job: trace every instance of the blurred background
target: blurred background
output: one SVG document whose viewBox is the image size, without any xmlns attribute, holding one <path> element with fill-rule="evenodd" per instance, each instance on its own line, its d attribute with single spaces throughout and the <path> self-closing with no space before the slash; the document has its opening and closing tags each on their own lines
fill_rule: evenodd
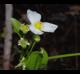
<svg viewBox="0 0 80 74">
<path fill-rule="evenodd" d="M 26 16 L 27 9 L 30 9 L 38 12 L 42 15 L 42 19 L 40 20 L 50 22 L 58 25 L 59 26 L 57 30 L 56 29 L 55 33 L 46 33 L 40 37 L 42 38 L 42 39 L 40 43 L 35 47 L 42 46 L 46 49 L 47 53 L 48 51 L 49 56 L 53 55 L 57 55 L 71 53 L 75 53 L 80 52 L 80 42 L 79 44 L 80 40 L 80 33 L 79 35 L 80 31 L 80 5 L 78 4 L 72 4 L 74 5 L 68 4 L 13 4 L 13 14 L 12 16 L 24 23 L 28 23 L 27 22 L 25 15 Z M 49 60 L 48 65 L 48 70 L 80 70 L 80 57 L 71 57 L 62 59 Z M 5 46 L 4 47 L 5 41 L 5 36 L 6 38 L 5 29 L 5 20 L 6 22 L 5 16 L 6 18 L 5 4 L 0 4 L 0 69 L 4 69 L 3 65 L 4 61 L 3 63 L 4 50 Z M 14 32 L 12 35 L 12 40 L 11 42 L 12 44 L 10 57 L 11 57 L 9 61 L 10 61 L 10 69 L 14 69 L 14 67 L 18 62 L 18 53 L 17 48 L 18 48 L 17 44 L 17 40 L 19 39 L 17 35 Z"/>
</svg>

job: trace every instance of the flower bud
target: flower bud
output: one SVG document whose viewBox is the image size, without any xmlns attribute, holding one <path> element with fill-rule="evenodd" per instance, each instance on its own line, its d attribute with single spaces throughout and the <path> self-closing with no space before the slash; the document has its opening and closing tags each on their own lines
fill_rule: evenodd
<svg viewBox="0 0 80 74">
<path fill-rule="evenodd" d="M 28 25 L 26 25 L 22 24 L 20 28 L 20 29 L 25 35 L 29 30 L 29 29 Z"/>
<path fill-rule="evenodd" d="M 40 36 L 38 35 L 34 35 L 33 38 L 36 42 L 39 42 L 40 40 Z"/>
<path fill-rule="evenodd" d="M 25 48 L 29 45 L 31 44 L 28 42 L 29 41 L 23 38 L 22 38 L 18 41 L 18 45 L 19 45 L 23 48 Z"/>
</svg>

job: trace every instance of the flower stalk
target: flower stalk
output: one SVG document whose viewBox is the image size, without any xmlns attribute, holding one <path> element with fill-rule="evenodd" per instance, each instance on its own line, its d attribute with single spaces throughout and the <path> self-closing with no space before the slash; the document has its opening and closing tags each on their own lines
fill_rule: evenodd
<svg viewBox="0 0 80 74">
<path fill-rule="evenodd" d="M 74 53 L 70 54 L 66 54 L 53 56 L 48 57 L 49 60 L 56 59 L 65 58 L 69 57 L 80 56 L 80 53 Z"/>
</svg>

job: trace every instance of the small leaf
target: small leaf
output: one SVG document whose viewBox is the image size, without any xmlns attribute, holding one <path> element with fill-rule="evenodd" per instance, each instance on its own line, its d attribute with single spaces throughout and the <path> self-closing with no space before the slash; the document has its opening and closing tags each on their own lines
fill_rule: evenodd
<svg viewBox="0 0 80 74">
<path fill-rule="evenodd" d="M 21 24 L 19 21 L 14 18 L 11 18 L 11 21 L 14 32 L 19 33 L 20 28 Z"/>
</svg>

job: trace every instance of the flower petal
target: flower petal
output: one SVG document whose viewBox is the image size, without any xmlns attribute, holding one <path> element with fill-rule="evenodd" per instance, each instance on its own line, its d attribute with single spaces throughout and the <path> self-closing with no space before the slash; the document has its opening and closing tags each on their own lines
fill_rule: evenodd
<svg viewBox="0 0 80 74">
<path fill-rule="evenodd" d="M 41 30 L 45 32 L 53 32 L 59 27 L 56 25 L 51 23 L 45 22 L 44 23 L 43 21 Z"/>
<path fill-rule="evenodd" d="M 41 19 L 41 15 L 38 13 L 29 9 L 27 11 L 27 16 L 29 20 L 31 23 L 32 24 L 34 25 L 35 22 L 39 22 Z"/>
<path fill-rule="evenodd" d="M 29 28 L 31 31 L 32 32 L 35 34 L 40 35 L 41 35 L 45 32 L 43 32 L 37 29 L 32 25 L 30 25 Z"/>
</svg>

